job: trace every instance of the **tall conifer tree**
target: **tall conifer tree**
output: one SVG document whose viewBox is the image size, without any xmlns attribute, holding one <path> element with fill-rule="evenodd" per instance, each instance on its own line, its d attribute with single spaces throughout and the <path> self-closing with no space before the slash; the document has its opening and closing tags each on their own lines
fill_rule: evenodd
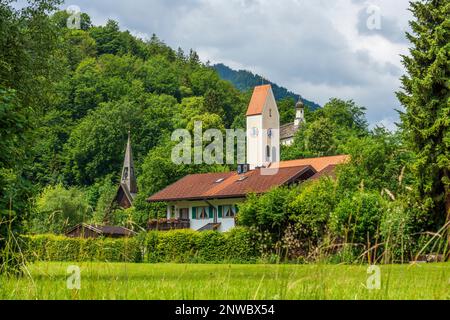
<svg viewBox="0 0 450 320">
<path fill-rule="evenodd" d="M 406 110 L 401 114 L 402 126 L 404 130 L 407 142 L 417 155 L 413 167 L 418 183 L 418 190 L 425 203 L 431 208 L 435 219 L 442 225 L 444 219 L 450 223 L 450 89 L 450 63 L 449 59 L 450 51 L 450 2 L 446 0 L 427 0 L 410 2 L 410 10 L 415 18 L 409 23 L 413 32 L 407 33 L 407 37 L 412 44 L 409 55 L 401 57 L 408 73 L 401 78 L 403 86 L 401 91 L 396 94 Z"/>
</svg>

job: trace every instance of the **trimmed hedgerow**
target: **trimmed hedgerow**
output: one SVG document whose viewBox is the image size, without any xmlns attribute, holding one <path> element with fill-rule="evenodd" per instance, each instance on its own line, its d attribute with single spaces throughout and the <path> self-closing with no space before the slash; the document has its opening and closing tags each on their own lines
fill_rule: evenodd
<svg viewBox="0 0 450 320">
<path fill-rule="evenodd" d="M 138 240 L 133 238 L 111 239 L 104 238 L 94 239 L 70 238 L 62 236 L 50 235 L 37 235 L 35 236 L 24 236 L 24 252 L 27 259 L 33 261 L 100 261 L 123 262 L 138 262 L 142 261 L 142 257 L 141 246 Z"/>
<path fill-rule="evenodd" d="M 260 258 L 260 250 L 259 245 L 261 244 L 257 241 L 257 237 L 254 232 L 246 228 L 239 227 L 231 230 L 225 234 L 226 241 L 225 252 L 226 259 L 231 262 L 238 262 L 242 261 L 247 262 L 254 262 Z"/>
<path fill-rule="evenodd" d="M 156 247 L 152 248 L 149 248 L 149 253 L 153 251 L 157 258 L 157 262 L 175 262 L 180 263 L 185 262 L 189 262 L 196 252 L 196 239 L 198 232 L 191 230 L 175 230 L 177 231 L 157 232 L 157 238 Z"/>
<path fill-rule="evenodd" d="M 236 228 L 226 233 L 221 233 L 213 231 L 199 232 L 191 230 L 176 230 L 165 232 L 154 231 L 140 234 L 136 237 L 116 239 L 102 238 L 92 239 L 70 238 L 52 235 L 25 236 L 24 254 L 30 261 L 99 261 L 122 262 L 146 262 L 155 263 L 160 262 L 189 263 L 214 263 L 229 262 L 234 263 L 253 262 L 258 259 L 258 251 L 255 246 L 255 242 L 250 231 L 244 228 Z"/>
<path fill-rule="evenodd" d="M 198 232 L 190 230 L 177 230 L 165 232 L 150 231 L 146 236 L 145 252 L 148 262 L 174 262 L 209 263 L 232 262 L 236 263 L 245 262 L 252 262 L 258 260 L 258 253 L 250 231 L 244 228 L 235 228 L 230 231 L 225 233 L 221 233 L 213 231 Z"/>
<path fill-rule="evenodd" d="M 227 260 L 226 251 L 225 253 L 226 247 L 227 236 L 223 234 L 213 231 L 204 231 L 206 232 L 199 233 L 196 237 L 196 242 L 197 258 L 199 262 L 211 262 L 222 261 Z"/>
</svg>

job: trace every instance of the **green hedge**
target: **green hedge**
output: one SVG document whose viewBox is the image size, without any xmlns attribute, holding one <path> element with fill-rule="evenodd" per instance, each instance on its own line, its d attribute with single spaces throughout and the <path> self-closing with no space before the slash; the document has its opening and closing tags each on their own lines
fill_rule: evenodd
<svg viewBox="0 0 450 320">
<path fill-rule="evenodd" d="M 233 263 L 248 262 L 255 262 L 259 257 L 250 231 L 243 228 L 235 228 L 229 232 L 221 233 L 213 231 L 199 232 L 191 230 L 177 230 L 165 232 L 154 231 L 140 234 L 132 238 L 111 239 L 105 238 L 92 239 L 70 238 L 52 235 L 25 236 L 24 251 L 25 255 L 29 261 L 99 261 L 122 262 L 148 262 L 152 263 L 163 262 L 172 262 L 181 263 L 185 262 L 198 263 L 212 263 L 229 262 Z"/>
<path fill-rule="evenodd" d="M 24 252 L 27 259 L 33 261 L 37 260 L 50 261 L 100 261 L 123 262 L 138 262 L 142 261 L 142 252 L 138 239 L 133 238 L 111 239 L 106 238 L 94 239 L 70 238 L 62 236 L 50 235 L 37 235 L 35 236 L 26 236 L 22 238 L 25 240 L 24 247 Z"/>
<path fill-rule="evenodd" d="M 149 262 L 188 262 L 197 263 L 220 262 L 230 262 L 234 263 L 247 262 L 255 262 L 258 258 L 258 253 L 251 232 L 244 228 L 235 228 L 230 231 L 225 233 L 221 233 L 213 231 L 198 232 L 191 230 L 177 230 L 165 232 L 160 232 L 154 231 L 147 234 L 145 246 L 145 260 Z"/>
</svg>

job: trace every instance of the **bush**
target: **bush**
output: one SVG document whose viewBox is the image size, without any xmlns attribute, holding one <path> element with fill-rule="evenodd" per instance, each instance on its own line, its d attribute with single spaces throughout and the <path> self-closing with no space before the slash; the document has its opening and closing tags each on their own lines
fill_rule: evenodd
<svg viewBox="0 0 450 320">
<path fill-rule="evenodd" d="M 302 242 L 309 242 L 314 245 L 321 241 L 325 237 L 326 226 L 330 216 L 336 205 L 336 190 L 334 181 L 328 178 L 324 178 L 312 183 L 307 183 L 301 186 L 300 192 L 289 205 L 288 208 L 290 219 L 293 223 L 298 234 Z"/>
<path fill-rule="evenodd" d="M 176 230 L 165 232 L 152 231 L 148 233 L 146 237 L 146 245 L 147 261 L 152 262 L 176 262 L 180 263 L 189 262 L 195 263 L 246 262 L 254 262 L 258 257 L 258 251 L 255 247 L 252 232 L 245 228 L 237 227 L 226 233 L 221 233 L 213 231 L 199 232 L 191 230 Z"/>
<path fill-rule="evenodd" d="M 98 261 L 121 262 L 138 262 L 142 261 L 142 256 L 140 242 L 135 238 L 108 239 L 108 238 L 89 239 L 77 238 L 70 238 L 62 236 L 50 235 L 37 235 L 35 236 L 24 236 L 24 253 L 27 260 L 32 261 Z"/>
<path fill-rule="evenodd" d="M 250 229 L 239 227 L 237 227 L 232 229 L 228 232 L 224 234 L 225 238 L 225 257 L 228 261 L 233 262 L 252 262 L 256 260 L 259 256 L 258 247 L 259 243 L 255 242 L 254 235 Z"/>
<path fill-rule="evenodd" d="M 296 188 L 292 189 L 286 187 L 272 188 L 272 190 L 260 196 L 250 194 L 245 202 L 239 205 L 238 223 L 244 226 L 250 227 L 252 226 L 257 227 L 262 230 L 266 230 L 280 238 L 283 231 L 286 227 L 288 223 L 288 206 L 293 199 L 296 192 L 297 192 Z"/>
<path fill-rule="evenodd" d="M 226 260 L 226 244 L 227 238 L 224 234 L 213 231 L 206 231 L 197 234 L 195 246 L 197 251 L 197 257 L 200 262 L 217 262 Z"/>
<path fill-rule="evenodd" d="M 448 249 L 448 243 L 446 238 L 435 232 L 429 232 L 431 225 L 429 224 L 432 220 L 425 205 L 421 204 L 413 197 L 403 195 L 392 201 L 387 203 L 385 212 L 381 221 L 380 228 L 380 232 L 384 246 L 384 263 L 403 263 L 411 260 L 415 260 L 416 256 L 420 258 L 428 254 L 445 254 Z"/>
<path fill-rule="evenodd" d="M 191 230 L 172 230 L 174 231 L 163 232 L 159 232 L 154 254 L 158 257 L 158 262 L 189 262 L 190 258 L 194 257 L 196 250 L 196 239 L 198 232 Z"/>
<path fill-rule="evenodd" d="M 33 232 L 40 233 L 47 233 L 47 232 L 59 234 L 64 232 L 69 227 L 88 220 L 92 217 L 92 209 L 86 196 L 79 188 L 71 188 L 67 189 L 60 185 L 55 186 L 50 186 L 44 189 L 37 199 L 36 204 L 36 212 L 31 228 Z"/>
<path fill-rule="evenodd" d="M 115 239 L 105 238 L 87 239 L 50 235 L 24 236 L 24 252 L 28 261 L 98 261 L 121 262 L 140 262 L 145 261 L 153 263 L 161 262 L 170 263 L 209 263 L 232 262 L 238 263 L 245 262 L 255 262 L 258 258 L 258 250 L 254 247 L 253 235 L 250 230 L 242 228 L 235 228 L 229 232 L 221 233 L 214 231 L 199 232 L 191 230 L 174 230 L 166 232 L 153 231 L 146 233 L 140 233 L 136 237 Z"/>
<path fill-rule="evenodd" d="M 330 228 L 337 236 L 343 238 L 348 243 L 367 244 L 368 240 L 372 242 L 377 235 L 377 230 L 385 208 L 385 201 L 378 193 L 366 192 L 356 192 L 351 197 L 347 197 L 342 200 L 341 201 L 331 215 Z"/>
<path fill-rule="evenodd" d="M 413 218 L 409 209 L 400 201 L 395 201 L 388 204 L 380 224 L 380 231 L 384 245 L 384 262 L 388 263 L 393 262 L 403 262 L 407 261 L 411 258 L 410 251 L 412 248 L 413 238 L 412 234 L 413 228 L 412 224 Z"/>
<path fill-rule="evenodd" d="M 244 203 L 239 205 L 238 223 L 245 226 L 254 228 L 253 233 L 256 237 L 265 238 L 264 242 L 255 238 L 255 243 L 261 244 L 264 248 L 260 246 L 261 257 L 265 259 L 274 254 L 281 258 L 296 259 L 300 256 L 306 256 L 321 243 L 327 234 L 327 226 L 330 215 L 336 205 L 336 183 L 331 178 L 324 178 L 317 181 L 303 183 L 299 186 L 276 188 L 261 196 L 249 195 Z"/>
</svg>

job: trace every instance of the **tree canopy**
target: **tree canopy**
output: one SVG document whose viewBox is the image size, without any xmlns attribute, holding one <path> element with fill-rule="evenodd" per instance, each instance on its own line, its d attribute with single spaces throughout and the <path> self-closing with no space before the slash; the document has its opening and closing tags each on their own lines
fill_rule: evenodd
<svg viewBox="0 0 450 320">
<path fill-rule="evenodd" d="M 402 127 L 404 131 L 405 139 L 410 149 L 417 153 L 413 165 L 418 190 L 430 209 L 434 212 L 436 221 L 450 220 L 450 84 L 449 80 L 450 76 L 450 25 L 449 21 L 450 11 L 450 2 L 443 0 L 430 0 L 425 2 L 415 1 L 411 3 L 411 10 L 414 15 L 415 19 L 410 22 L 412 32 L 407 34 L 407 38 L 411 42 L 410 55 L 403 56 L 403 63 L 408 73 L 401 78 L 403 89 L 396 94 L 405 108 L 405 112 L 401 113 Z"/>
</svg>

